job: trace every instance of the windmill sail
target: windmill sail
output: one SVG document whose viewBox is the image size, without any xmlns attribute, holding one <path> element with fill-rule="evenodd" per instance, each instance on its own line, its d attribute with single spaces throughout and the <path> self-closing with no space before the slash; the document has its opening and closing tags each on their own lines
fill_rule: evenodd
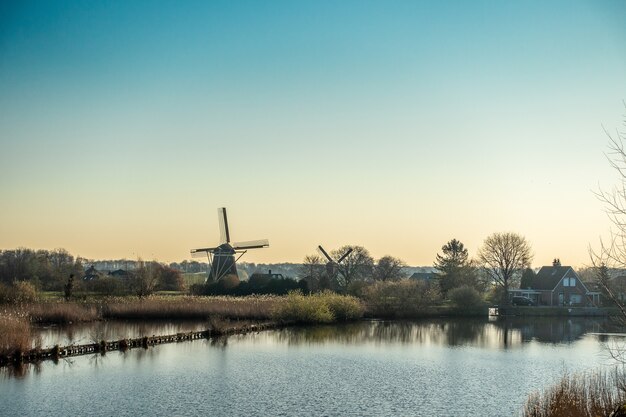
<svg viewBox="0 0 626 417">
<path fill-rule="evenodd" d="M 220 243 L 230 243 L 230 237 L 227 218 L 226 209 L 227 208 L 223 207 L 218 209 L 218 214 L 220 233 Z"/>
<path fill-rule="evenodd" d="M 341 263 L 353 250 L 353 248 L 350 248 L 337 262 L 337 263 Z"/>
<path fill-rule="evenodd" d="M 318 247 L 323 254 L 328 260 L 330 262 L 334 262 L 333 260 L 323 248 L 320 244 Z"/>
<path fill-rule="evenodd" d="M 245 253 L 248 249 L 263 248 L 270 246 L 268 239 L 240 242 L 231 244 L 226 208 L 218 208 L 218 216 L 220 232 L 220 242 L 218 246 L 201 248 L 191 250 L 192 257 L 207 256 L 210 265 L 208 279 L 218 281 L 228 275 L 232 275 L 237 276 L 236 262 L 235 255 L 237 251 Z"/>
<path fill-rule="evenodd" d="M 240 242 L 236 242 L 232 245 L 235 250 L 251 249 L 258 248 L 262 248 L 269 247 L 269 242 L 266 238 L 261 240 L 257 240 Z"/>
<path fill-rule="evenodd" d="M 216 247 L 212 247 L 210 248 L 203 248 L 193 249 L 189 252 L 193 255 L 204 256 L 206 252 L 212 252 L 216 250 L 218 248 Z"/>
</svg>

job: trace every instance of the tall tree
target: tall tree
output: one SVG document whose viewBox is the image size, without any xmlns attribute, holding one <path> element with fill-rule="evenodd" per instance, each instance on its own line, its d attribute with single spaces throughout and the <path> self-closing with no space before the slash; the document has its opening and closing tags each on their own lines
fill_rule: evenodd
<svg viewBox="0 0 626 417">
<path fill-rule="evenodd" d="M 338 249 L 332 251 L 330 255 L 335 261 L 339 260 L 345 253 L 352 249 L 349 255 L 344 258 L 338 265 L 337 283 L 341 289 L 346 290 L 351 283 L 355 281 L 371 278 L 374 261 L 368 250 L 361 246 L 354 246 L 346 245 Z"/>
<path fill-rule="evenodd" d="M 407 276 L 404 270 L 406 266 L 403 260 L 390 256 L 385 256 L 380 258 L 374 267 L 373 272 L 373 279 L 379 281 L 397 281 Z"/>
<path fill-rule="evenodd" d="M 507 306 L 509 302 L 508 292 L 510 285 L 517 275 L 521 273 L 525 268 L 529 267 L 532 259 L 532 251 L 530 245 L 523 236 L 513 233 L 494 233 L 485 239 L 483 245 L 480 249 L 478 255 L 481 264 L 485 271 L 491 279 L 493 283 L 502 289 L 502 303 Z"/>
<path fill-rule="evenodd" d="M 468 284 L 465 279 L 465 275 L 471 272 L 469 267 L 468 258 L 468 251 L 461 242 L 456 239 L 452 239 L 442 247 L 443 254 L 437 254 L 434 266 L 439 272 L 439 283 L 442 295 L 446 297 L 448 291 L 461 285 Z"/>
</svg>

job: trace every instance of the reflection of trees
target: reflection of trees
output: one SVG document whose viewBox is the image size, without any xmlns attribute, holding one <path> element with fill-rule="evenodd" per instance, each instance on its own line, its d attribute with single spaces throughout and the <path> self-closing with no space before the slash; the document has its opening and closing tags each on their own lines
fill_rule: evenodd
<svg viewBox="0 0 626 417">
<path fill-rule="evenodd" d="M 496 321 L 489 321 L 485 319 L 441 319 L 418 321 L 372 321 L 335 325 L 286 328 L 268 333 L 266 337 L 291 345 L 339 343 L 347 345 L 392 343 L 407 344 L 427 344 L 451 346 L 472 346 L 498 348 L 509 348 L 533 340 L 545 343 L 570 343 L 583 337 L 587 333 L 604 331 L 607 321 L 596 318 L 531 318 L 502 318 Z"/>
<path fill-rule="evenodd" d="M 23 378 L 27 376 L 31 373 L 39 374 L 41 371 L 41 363 L 26 363 L 24 364 L 13 365 L 2 367 L 0 367 L 0 379 L 4 379 L 15 378 L 19 379 Z"/>
<path fill-rule="evenodd" d="M 347 344 L 355 344 L 370 343 L 379 344 L 383 343 L 422 344 L 426 343 L 433 344 L 456 345 L 482 343 L 481 340 L 487 339 L 484 328 L 485 320 L 460 320 L 434 320 L 417 322 L 407 321 L 371 321 L 337 325 L 286 328 L 275 332 L 274 338 L 291 345 L 336 343 Z"/>
<path fill-rule="evenodd" d="M 502 331 L 510 331 L 518 333 L 521 337 L 521 342 L 527 342 L 533 340 L 545 343 L 569 343 L 580 339 L 587 333 L 607 331 L 606 330 L 610 324 L 605 318 L 563 317 L 561 318 L 503 318 L 493 323 Z"/>
</svg>

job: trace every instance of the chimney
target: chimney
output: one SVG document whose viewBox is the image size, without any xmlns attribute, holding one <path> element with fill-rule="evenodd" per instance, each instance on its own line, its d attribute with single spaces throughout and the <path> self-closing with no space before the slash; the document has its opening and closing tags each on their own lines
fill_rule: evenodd
<svg viewBox="0 0 626 417">
<path fill-rule="evenodd" d="M 561 265 L 560 259 L 556 258 L 554 258 L 553 263 L 553 267 L 560 267 Z"/>
</svg>

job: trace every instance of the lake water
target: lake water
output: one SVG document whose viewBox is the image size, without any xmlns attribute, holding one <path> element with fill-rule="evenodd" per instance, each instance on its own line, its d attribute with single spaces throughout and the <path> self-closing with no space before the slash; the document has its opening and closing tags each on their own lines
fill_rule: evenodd
<svg viewBox="0 0 626 417">
<path fill-rule="evenodd" d="M 7 368 L 0 370 L 0 414 L 10 416 L 130 416 L 145 415 L 168 416 L 509 416 L 519 414 L 529 393 L 553 384 L 565 373 L 593 369 L 611 369 L 613 364 L 604 343 L 621 343 L 624 338 L 598 334 L 608 331 L 619 331 L 600 319 L 532 319 L 494 321 L 469 319 L 404 322 L 369 321 L 333 326 L 298 327 L 175 344 L 75 358 L 26 366 L 19 370 Z M 150 324 L 105 323 L 103 328 L 42 329 L 43 339 L 49 344 L 71 341 L 86 343 L 103 335 L 111 339 L 134 336 L 171 333 L 202 328 L 200 323 Z"/>
</svg>

